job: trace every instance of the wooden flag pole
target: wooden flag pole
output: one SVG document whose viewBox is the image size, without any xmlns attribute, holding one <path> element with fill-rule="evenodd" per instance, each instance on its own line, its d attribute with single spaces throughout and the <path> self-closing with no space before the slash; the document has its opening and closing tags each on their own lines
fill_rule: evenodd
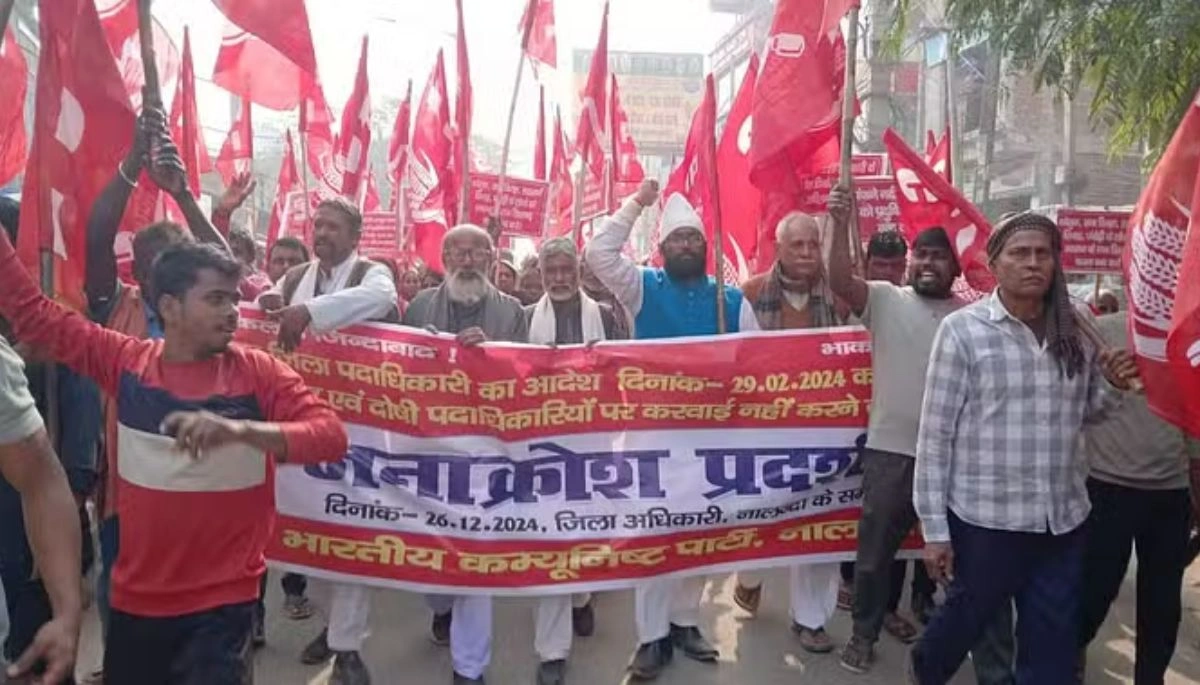
<svg viewBox="0 0 1200 685">
<path fill-rule="evenodd" d="M 708 149 L 708 157 L 711 163 L 707 170 L 709 177 L 709 203 L 712 209 L 712 221 L 714 265 L 716 301 L 717 333 L 722 334 L 728 332 L 724 277 L 724 260 L 723 229 L 721 217 L 719 171 L 716 162 L 716 148 L 715 129 L 716 113 L 715 90 L 711 73 L 708 77 L 708 95 L 705 99 L 709 110 L 705 118 L 715 126 L 712 131 L 705 131 L 705 144 Z"/>
<path fill-rule="evenodd" d="M 298 134 L 301 160 L 300 161 L 300 173 L 302 184 L 304 214 L 306 225 L 311 219 L 311 209 L 309 195 L 309 183 L 308 176 L 309 172 L 307 152 L 307 137 L 303 126 L 299 126 Z M 307 101 L 301 101 L 301 108 L 307 107 Z M 303 121 L 307 121 L 307 117 L 302 117 Z M 298 238 L 305 240 L 303 235 Z"/>
<path fill-rule="evenodd" d="M 858 22 L 859 10 L 857 6 L 851 8 L 847 16 L 849 26 L 845 41 L 846 45 L 845 76 L 843 92 L 839 184 L 847 188 L 854 198 L 852 166 L 853 134 L 855 115 L 856 89 L 856 63 L 859 28 Z M 856 221 L 851 221 L 851 252 L 853 261 L 860 266 L 863 262 L 861 238 Z"/>
<path fill-rule="evenodd" d="M 494 200 L 492 214 L 498 218 L 500 213 L 501 201 L 506 185 L 508 160 L 516 108 L 526 59 L 526 55 L 523 48 L 517 68 L 509 110 L 505 136 L 501 153 L 501 160 L 496 193 Z"/>
<path fill-rule="evenodd" d="M 502 198 L 506 184 L 508 159 L 517 103 L 525 64 L 527 57 L 528 44 L 536 11 L 532 1 L 527 6 L 525 19 L 522 28 L 522 36 L 520 53 L 511 98 L 505 135 L 501 155 L 501 161 L 496 193 L 494 199 L 492 215 L 499 219 Z"/>
<path fill-rule="evenodd" d="M 155 49 L 153 43 L 153 22 L 151 12 L 152 0 L 138 0 L 138 31 L 144 75 L 143 100 L 143 108 L 152 106 L 161 110 L 163 106 L 157 69 Z"/>
<path fill-rule="evenodd" d="M 587 169 L 586 160 L 581 159 L 581 166 L 576 175 L 575 186 L 575 193 L 572 220 L 572 236 L 576 245 L 580 246 L 582 235 L 582 218 L 584 195 L 586 188 L 586 175 Z"/>
</svg>

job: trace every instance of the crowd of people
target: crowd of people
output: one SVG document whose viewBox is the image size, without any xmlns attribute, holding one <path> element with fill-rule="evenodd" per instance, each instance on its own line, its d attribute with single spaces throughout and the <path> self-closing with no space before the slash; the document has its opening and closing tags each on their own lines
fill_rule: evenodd
<svg viewBox="0 0 1200 685">
<path fill-rule="evenodd" d="M 895 681 L 946 684 L 970 654 L 979 684 L 1049 685 L 1082 682 L 1086 651 L 1117 593 L 1134 548 L 1138 557 L 1135 683 L 1161 684 L 1175 646 L 1192 518 L 1190 487 L 1198 442 L 1152 415 L 1136 391 L 1136 365 L 1125 347 L 1125 314 L 1115 308 L 1097 318 L 1069 298 L 1060 264 L 1061 236 L 1052 220 L 1029 212 L 1002 218 L 986 245 L 997 290 L 969 304 L 952 288 L 962 271 L 946 231 L 922 226 L 910 244 L 893 231 L 871 237 L 862 266 L 851 263 L 850 192 L 841 186 L 830 192 L 828 216 L 786 215 L 775 230 L 776 261 L 740 287 L 719 288 L 710 275 L 710 248 L 702 219 L 680 194 L 664 198 L 658 268 L 636 264 L 624 251 L 636 219 L 661 199 L 651 180 L 607 219 L 581 251 L 572 237 L 546 239 L 520 268 L 483 227 L 452 227 L 442 240 L 443 271 L 366 259 L 357 250 L 362 218 L 355 205 L 334 197 L 315 208 L 310 246 L 293 237 L 278 239 L 261 259 L 251 234 L 230 227 L 230 217 L 254 188 L 248 177 L 236 178 L 207 217 L 191 194 L 161 113 L 149 108 L 139 119 L 133 147 L 89 213 L 85 312 L 71 311 L 45 297 L 13 252 L 20 214 L 14 202 L 0 214 L 0 310 L 7 342 L 0 342 L 0 556 L 9 676 L 37 673 L 43 683 L 71 682 L 85 594 L 83 582 L 99 564 L 95 594 L 104 634 L 103 669 L 91 681 L 118 684 L 240 685 L 253 679 L 253 648 L 264 643 L 265 548 L 272 522 L 275 465 L 341 460 L 348 438 L 337 416 L 287 366 L 265 352 L 234 344 L 239 302 L 256 302 L 278 326 L 278 346 L 293 350 L 307 334 L 374 320 L 451 334 L 465 347 L 492 341 L 560 345 L 862 324 L 872 336 L 873 391 L 862 467 L 863 497 L 854 562 L 797 564 L 789 573 L 790 614 L 798 645 L 814 654 L 834 652 L 847 671 L 872 670 L 881 631 L 913 646 Z M 653 681 L 679 654 L 712 663 L 720 654 L 701 628 L 704 577 L 643 580 L 634 589 L 636 647 L 628 667 L 632 679 Z M 333 582 L 323 625 L 298 657 L 307 664 L 332 663 L 331 684 L 362 685 L 374 679 L 360 652 L 370 631 L 371 595 L 367 586 Z M 492 655 L 492 599 L 481 595 L 428 595 L 431 640 L 450 649 L 454 683 L 482 683 Z M 591 596 L 563 594 L 539 598 L 534 614 L 538 685 L 564 683 L 573 636 L 591 636 L 597 623 Z M 147 225 L 134 238 L 132 281 L 119 279 L 113 246 L 126 204 L 141 171 L 175 199 L 187 222 Z M 316 614 L 304 575 L 282 573 L 283 614 L 299 622 Z M 750 615 L 761 608 L 762 576 L 741 572 L 733 600 Z M 841 646 L 824 629 L 838 606 L 852 613 L 853 632 Z M 914 527 L 925 537 L 924 564 L 896 558 Z M 62 424 L 51 444 L 41 415 L 58 417 Z M 911 567 L 910 612 L 899 608 Z M 1108 345 L 1098 346 L 1083 327 L 1102 330 Z M 54 374 L 57 392 L 46 393 L 45 373 Z M 376 682 L 408 682 L 377 672 Z"/>
</svg>

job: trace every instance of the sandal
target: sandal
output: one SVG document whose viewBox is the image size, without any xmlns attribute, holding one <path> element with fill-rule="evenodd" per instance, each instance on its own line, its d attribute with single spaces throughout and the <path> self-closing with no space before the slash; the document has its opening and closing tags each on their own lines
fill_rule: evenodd
<svg viewBox="0 0 1200 685">
<path fill-rule="evenodd" d="M 917 638 L 918 632 L 915 626 L 905 618 L 896 613 L 889 613 L 884 616 L 883 626 L 886 631 L 901 642 L 907 644 L 914 642 Z"/>
<path fill-rule="evenodd" d="M 852 611 L 853 607 L 854 591 L 854 587 L 853 582 L 847 582 L 843 581 L 839 586 L 837 598 L 837 609 L 845 611 Z"/>
<path fill-rule="evenodd" d="M 874 661 L 873 647 L 871 643 L 853 636 L 841 653 L 840 665 L 845 669 L 856 674 L 866 674 L 871 668 Z"/>
<path fill-rule="evenodd" d="M 286 595 L 283 607 L 285 615 L 292 620 L 303 620 L 312 616 L 314 612 L 313 606 L 305 595 Z"/>
<path fill-rule="evenodd" d="M 757 614 L 761 600 L 762 590 L 762 584 L 753 587 L 743 585 L 739 582 L 735 588 L 733 595 L 733 599 L 736 604 L 745 611 L 753 615 Z"/>
</svg>

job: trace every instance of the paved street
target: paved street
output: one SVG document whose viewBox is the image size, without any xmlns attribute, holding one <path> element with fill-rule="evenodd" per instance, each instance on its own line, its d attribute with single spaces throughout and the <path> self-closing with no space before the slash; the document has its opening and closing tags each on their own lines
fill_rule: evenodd
<svg viewBox="0 0 1200 685">
<path fill-rule="evenodd" d="M 853 676 L 840 668 L 835 655 L 815 656 L 802 652 L 790 631 L 786 608 L 786 573 L 779 570 L 768 576 L 761 615 L 751 620 L 731 602 L 732 576 L 714 577 L 708 586 L 703 625 L 722 651 L 718 665 L 703 665 L 678 657 L 658 682 L 663 685 L 793 685 L 799 682 L 825 685 L 895 685 L 901 682 L 902 646 L 887 636 L 880 642 L 879 663 L 869 676 Z M 364 655 L 377 685 L 440 685 L 450 683 L 449 651 L 432 645 L 427 638 L 429 614 L 421 597 L 409 593 L 378 591 L 374 608 L 374 631 Z M 597 598 L 597 632 L 590 638 L 576 640 L 567 681 L 573 685 L 616 685 L 625 681 L 623 669 L 634 646 L 631 592 L 604 593 Z M 302 622 L 287 621 L 277 609 L 280 600 L 278 583 L 273 576 L 268 611 L 268 645 L 257 655 L 257 685 L 325 685 L 329 667 L 305 667 L 296 658 L 303 646 L 322 626 L 318 616 Z M 532 601 L 506 598 L 497 602 L 493 661 L 486 678 L 492 685 L 532 685 L 534 670 Z M 1132 684 L 1133 586 L 1129 577 L 1118 604 L 1089 654 L 1089 685 Z M 1168 684 L 1200 683 L 1200 566 L 1193 566 L 1187 578 L 1184 621 Z M 89 672 L 98 658 L 97 626 L 93 613 L 86 628 L 80 673 Z M 850 632 L 848 616 L 839 611 L 828 630 L 839 644 Z M 967 668 L 953 681 L 954 685 L 968 685 L 976 681 Z M 319 603 L 325 601 L 322 583 L 313 583 L 312 594 Z"/>
</svg>

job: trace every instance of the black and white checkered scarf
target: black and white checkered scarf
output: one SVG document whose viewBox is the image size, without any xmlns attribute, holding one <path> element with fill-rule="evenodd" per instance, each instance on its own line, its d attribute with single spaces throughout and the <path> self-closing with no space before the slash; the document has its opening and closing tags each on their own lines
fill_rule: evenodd
<svg viewBox="0 0 1200 685">
<path fill-rule="evenodd" d="M 987 244 L 988 261 L 995 261 L 1009 239 L 1020 230 L 1037 230 L 1046 234 L 1051 240 L 1055 261 L 1053 281 L 1045 296 L 1046 336 L 1046 347 L 1055 358 L 1062 373 L 1071 378 L 1082 371 L 1086 362 L 1085 354 L 1073 306 L 1068 293 L 1065 276 L 1061 266 L 1062 243 L 1060 230 L 1054 222 L 1046 216 L 1027 211 L 1005 217 L 996 227 Z"/>
</svg>

